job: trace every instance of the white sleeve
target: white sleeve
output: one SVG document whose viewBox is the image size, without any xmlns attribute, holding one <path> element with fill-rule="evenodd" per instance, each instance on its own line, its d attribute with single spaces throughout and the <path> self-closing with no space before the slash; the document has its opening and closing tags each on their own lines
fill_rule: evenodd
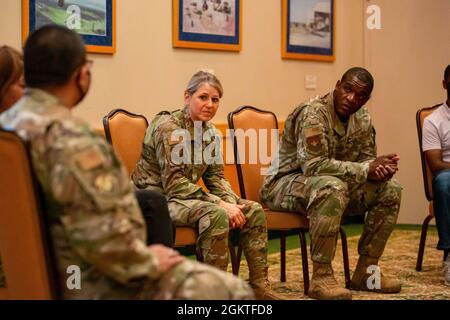
<svg viewBox="0 0 450 320">
<path fill-rule="evenodd" d="M 422 147 L 423 151 L 433 150 L 438 149 L 442 149 L 441 141 L 439 135 L 437 127 L 427 118 L 424 121 L 422 133 Z"/>
</svg>

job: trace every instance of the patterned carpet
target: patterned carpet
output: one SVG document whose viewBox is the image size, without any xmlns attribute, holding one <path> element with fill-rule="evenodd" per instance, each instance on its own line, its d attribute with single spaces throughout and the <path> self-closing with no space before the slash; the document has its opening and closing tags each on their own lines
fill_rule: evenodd
<svg viewBox="0 0 450 320">
<path fill-rule="evenodd" d="M 437 234 L 435 230 L 429 230 L 426 244 L 423 267 L 421 272 L 415 271 L 420 231 L 410 230 L 395 230 L 391 236 L 380 263 L 381 270 L 385 274 L 398 277 L 403 284 L 402 291 L 398 294 L 381 294 L 353 291 L 353 300 L 450 300 L 450 287 L 444 286 L 442 271 L 442 252 L 435 249 L 437 241 Z M 269 277 L 275 291 L 288 300 L 299 300 L 310 299 L 303 294 L 303 282 L 300 253 L 298 249 L 287 251 L 287 280 L 284 284 L 280 282 L 280 276 L 279 254 L 269 255 Z M 333 265 L 337 281 L 344 287 L 344 281 L 340 240 L 338 246 Z M 350 269 L 352 273 L 356 265 L 358 257 L 357 250 L 357 243 L 360 236 L 348 237 Z M 244 260 L 241 263 L 240 274 L 241 278 L 248 278 L 248 269 Z M 309 262 L 310 278 L 312 273 L 312 261 Z"/>
</svg>

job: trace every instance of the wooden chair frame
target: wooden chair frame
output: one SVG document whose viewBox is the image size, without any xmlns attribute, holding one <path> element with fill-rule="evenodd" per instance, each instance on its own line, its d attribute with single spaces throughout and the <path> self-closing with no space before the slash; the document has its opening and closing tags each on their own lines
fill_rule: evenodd
<svg viewBox="0 0 450 320">
<path fill-rule="evenodd" d="M 110 143 L 112 144 L 111 130 L 110 129 L 109 125 L 109 121 L 113 118 L 118 114 L 122 113 L 132 118 L 139 118 L 144 120 L 148 128 L 148 121 L 146 117 L 142 115 L 133 113 L 128 111 L 124 109 L 118 108 L 119 109 L 114 109 L 110 111 L 107 115 L 103 117 L 103 125 L 105 133 L 106 140 Z"/>
<path fill-rule="evenodd" d="M 422 268 L 426 240 L 429 223 L 434 217 L 433 200 L 432 179 L 432 175 L 430 170 L 426 161 L 425 155 L 422 146 L 422 132 L 423 122 L 426 116 L 430 114 L 439 107 L 442 105 L 438 104 L 431 107 L 422 108 L 417 111 L 416 116 L 416 123 L 418 136 L 420 155 L 421 162 L 425 196 L 429 203 L 428 209 L 428 213 L 423 222 L 421 231 L 421 235 L 419 244 L 418 255 L 416 265 L 416 270 L 421 272 Z"/>
<path fill-rule="evenodd" d="M 37 300 L 60 299 L 61 295 L 59 280 L 49 228 L 49 222 L 46 216 L 41 194 L 41 190 L 32 168 L 29 151 L 25 142 L 14 132 L 0 130 L 0 179 L 2 183 L 0 187 L 2 206 L 5 210 L 0 214 L 0 248 L 6 280 L 6 288 L 0 288 L 0 299 L 25 299 Z"/>
<path fill-rule="evenodd" d="M 110 111 L 107 115 L 103 117 L 103 124 L 105 135 L 106 140 L 110 143 L 119 155 L 124 157 L 123 161 L 130 175 L 131 175 L 132 171 L 134 168 L 133 164 L 129 163 L 129 159 L 125 155 L 125 151 L 121 149 L 121 146 L 116 144 L 116 140 L 113 136 L 110 122 L 116 117 L 123 115 L 131 119 L 136 119 L 145 121 L 145 127 L 148 128 L 148 121 L 145 116 L 139 114 L 135 114 L 128 111 L 124 109 L 115 109 Z M 135 154 L 136 161 L 134 164 L 138 161 L 140 154 L 140 150 L 136 152 L 136 156 Z M 144 137 L 146 132 L 143 132 Z"/>
</svg>

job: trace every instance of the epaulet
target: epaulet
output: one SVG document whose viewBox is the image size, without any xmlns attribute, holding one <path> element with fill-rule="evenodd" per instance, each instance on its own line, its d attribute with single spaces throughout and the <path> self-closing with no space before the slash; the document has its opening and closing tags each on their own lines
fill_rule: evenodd
<svg viewBox="0 0 450 320">
<path fill-rule="evenodd" d="M 171 113 L 167 111 L 162 111 L 158 113 L 157 116 L 166 115 L 170 115 Z"/>
<path fill-rule="evenodd" d="M 62 119 L 56 119 L 58 120 L 54 120 L 48 123 L 46 126 L 45 134 L 48 135 L 51 131 L 54 135 L 54 132 L 62 132 L 64 127 L 64 125 L 61 120 Z"/>
<path fill-rule="evenodd" d="M 313 99 L 314 100 L 318 101 L 323 104 L 326 104 L 327 102 L 327 97 L 326 95 L 324 96 L 318 96 Z"/>
<path fill-rule="evenodd" d="M 46 135 L 50 134 L 54 136 L 73 136 L 71 137 L 77 136 L 84 135 L 89 128 L 88 124 L 84 121 L 80 119 L 74 118 L 68 118 L 64 119 L 56 119 L 48 123 L 46 127 Z"/>
</svg>

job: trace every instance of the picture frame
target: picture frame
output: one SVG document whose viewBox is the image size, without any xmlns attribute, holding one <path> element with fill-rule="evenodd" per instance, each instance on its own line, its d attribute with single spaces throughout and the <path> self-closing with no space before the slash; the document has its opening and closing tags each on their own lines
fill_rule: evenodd
<svg viewBox="0 0 450 320">
<path fill-rule="evenodd" d="M 116 28 L 115 24 L 116 16 L 116 0 L 22 0 L 22 41 L 25 42 L 29 34 L 44 25 L 51 24 L 63 25 L 75 31 L 81 35 L 86 45 L 87 52 L 93 53 L 112 54 L 116 53 Z"/>
<path fill-rule="evenodd" d="M 282 58 L 289 59 L 324 61 L 330 62 L 335 61 L 335 52 L 336 4 L 336 0 L 282 0 Z"/>
<path fill-rule="evenodd" d="M 242 47 L 242 0 L 173 0 L 173 47 L 178 48 L 204 49 L 209 50 L 236 51 L 240 51 Z"/>
</svg>

